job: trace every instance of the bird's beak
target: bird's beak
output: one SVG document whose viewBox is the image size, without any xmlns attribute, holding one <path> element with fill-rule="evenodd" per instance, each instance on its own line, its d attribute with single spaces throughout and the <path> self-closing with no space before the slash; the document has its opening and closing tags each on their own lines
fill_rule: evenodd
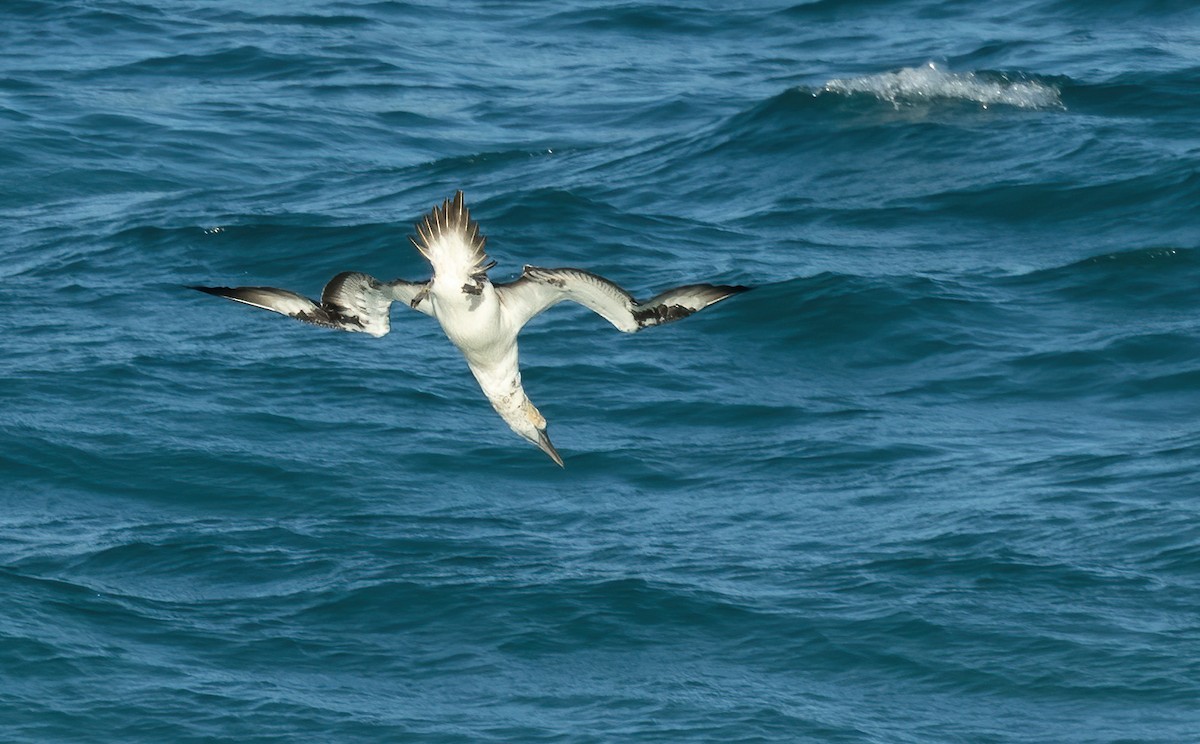
<svg viewBox="0 0 1200 744">
<path fill-rule="evenodd" d="M 562 459 L 550 441 L 544 429 L 538 430 L 538 439 L 536 443 L 558 466 L 565 467 Z"/>
</svg>

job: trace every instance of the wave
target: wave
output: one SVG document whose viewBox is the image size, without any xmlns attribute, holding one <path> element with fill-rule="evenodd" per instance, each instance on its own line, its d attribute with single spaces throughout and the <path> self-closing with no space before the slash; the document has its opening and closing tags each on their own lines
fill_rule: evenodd
<svg viewBox="0 0 1200 744">
<path fill-rule="evenodd" d="M 951 190 L 976 188 L 995 178 L 995 161 L 1049 160 L 1057 153 L 1038 151 L 1045 138 L 1018 146 L 1000 133 L 998 106 L 1012 112 L 1047 111 L 1056 115 L 1066 109 L 1060 90 L 1072 82 L 1066 78 L 1044 78 L 1018 72 L 1004 73 L 985 72 L 951 73 L 929 65 L 883 74 L 832 80 L 820 85 L 796 85 L 751 102 L 709 127 L 659 139 L 654 145 L 605 164 L 605 170 L 662 178 L 691 201 L 708 200 L 724 211 L 754 187 L 773 192 L 784 172 L 797 189 L 823 194 L 830 204 L 847 205 L 831 186 L 848 185 L 844 195 L 859 200 L 868 184 L 871 190 L 900 190 L 911 195 L 914 179 L 920 190 L 942 185 Z M 977 175 L 959 169 L 928 175 L 928 164 L 946 158 L 948 153 L 973 152 L 991 145 L 997 153 Z M 866 163 L 888 160 L 896 166 L 883 171 L 864 167 Z M 712 174 L 717 167 L 727 176 L 715 183 Z M 722 183 L 740 181 L 736 189 L 723 190 Z M 884 215 L 871 198 L 872 215 Z"/>
<path fill-rule="evenodd" d="M 814 95 L 829 94 L 852 96 L 862 94 L 871 95 L 896 107 L 917 105 L 939 100 L 959 100 L 976 102 L 986 109 L 995 104 L 1027 109 L 1064 109 L 1058 86 L 1023 77 L 1017 78 L 1005 73 L 977 72 L 956 73 L 941 69 L 932 61 L 920 67 L 906 67 L 897 71 L 842 79 L 831 79 Z"/>
<path fill-rule="evenodd" d="M 540 21 L 560 29 L 590 32 L 653 33 L 684 33 L 695 34 L 708 33 L 713 30 L 713 15 L 694 10 L 666 5 L 646 3 L 634 4 L 600 8 L 570 9 L 558 12 Z M 729 23 L 730 19 L 727 15 L 721 14 L 721 23 Z"/>
<path fill-rule="evenodd" d="M 337 59 L 308 54 L 274 52 L 249 44 L 199 53 L 182 53 L 159 56 L 148 56 L 135 61 L 108 67 L 102 67 L 87 73 L 88 79 L 126 78 L 131 75 L 194 77 L 198 75 L 218 77 L 222 79 L 267 80 L 301 80 L 307 85 L 317 80 L 331 80 L 340 78 L 350 73 L 392 75 L 401 70 L 389 62 L 363 56 Z"/>
<path fill-rule="evenodd" d="M 1134 19 L 1142 21 L 1148 18 L 1158 18 L 1193 13 L 1197 7 L 1192 0 L 1116 0 L 1105 5 L 1105 17 L 1110 20 L 1115 19 Z M 1074 0 L 1051 0 L 1037 11 L 1058 18 L 1080 18 L 1095 19 L 1094 6 Z"/>
<path fill-rule="evenodd" d="M 1134 304 L 1142 310 L 1152 305 L 1169 309 L 1186 307 L 1191 301 L 1194 276 L 1200 273 L 1200 253 L 1199 249 L 1174 246 L 1143 248 L 1100 254 L 1057 267 L 1040 269 L 1001 280 L 999 285 L 1042 293 L 1053 292 L 1074 303 L 1094 302 L 1106 305 L 1127 306 Z"/>
<path fill-rule="evenodd" d="M 710 141 L 720 145 L 730 141 L 759 140 L 765 135 L 780 133 L 791 146 L 795 146 L 797 125 L 813 123 L 806 137 L 836 137 L 840 128 L 830 123 L 869 125 L 880 123 L 877 106 L 855 105 L 864 98 L 891 104 L 893 110 L 901 112 L 919 107 L 927 108 L 938 103 L 975 102 L 985 109 L 995 105 L 1034 110 L 1065 110 L 1062 95 L 1063 88 L 1072 82 L 1066 78 L 1039 78 L 1026 73 L 978 71 L 959 73 L 947 72 L 931 62 L 920 67 L 850 78 L 830 79 L 819 87 L 795 86 L 756 102 L 729 117 L 708 132 L 689 141 L 701 146 Z M 923 110 L 918 121 L 927 121 Z"/>
<path fill-rule="evenodd" d="M 1200 72 L 1200 64 L 1171 71 L 1144 69 L 1126 72 L 1110 79 L 1082 84 L 1067 84 L 1063 86 L 1064 99 L 1074 111 L 1111 117 L 1126 118 L 1132 116 L 1154 120 L 1158 122 L 1186 122 L 1189 126 L 1194 119 L 1197 98 L 1194 83 Z"/>
</svg>

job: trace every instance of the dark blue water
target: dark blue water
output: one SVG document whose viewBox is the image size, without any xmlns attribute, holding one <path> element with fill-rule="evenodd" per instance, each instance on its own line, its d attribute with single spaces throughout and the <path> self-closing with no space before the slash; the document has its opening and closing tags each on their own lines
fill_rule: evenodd
<svg viewBox="0 0 1200 744">
<path fill-rule="evenodd" d="M 0 28 L 0 740 L 15 742 L 519 741 L 1022 742 L 1191 742 L 1200 728 L 1200 13 L 1193 2 L 1048 0 L 761 3 L 561 3 L 152 0 L 3 0 Z M 425 210 L 463 188 L 506 280 L 527 264 L 588 268 L 645 295 L 672 285 L 706 280 L 757 287 L 690 319 L 628 337 L 580 307 L 558 306 L 522 334 L 525 381 L 567 463 L 563 471 L 506 429 L 432 319 L 397 306 L 385 339 L 322 330 L 188 291 L 188 284 L 268 284 L 314 294 L 339 270 L 424 280 L 429 271 L 405 237 Z"/>
</svg>

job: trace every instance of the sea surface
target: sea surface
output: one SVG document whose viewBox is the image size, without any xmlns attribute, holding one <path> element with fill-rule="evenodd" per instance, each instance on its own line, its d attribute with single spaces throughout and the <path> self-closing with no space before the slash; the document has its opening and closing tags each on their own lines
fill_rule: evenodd
<svg viewBox="0 0 1200 744">
<path fill-rule="evenodd" d="M 564 2 L 291 0 L 4 0 L 0 5 L 0 742 L 808 742 L 827 743 L 1196 742 L 1200 732 L 1200 8 L 1190 0 L 939 0 Z M 521 338 L 524 381 L 566 463 L 562 470 L 503 425 L 434 321 L 397 304 L 388 337 L 333 332 L 191 291 L 187 285 L 275 285 L 313 296 L 340 270 L 424 281 L 430 270 L 407 240 L 415 220 L 460 188 L 488 238 L 497 282 L 518 276 L 523 264 L 584 267 L 646 298 L 669 286 L 706 281 L 755 287 L 682 322 L 628 336 L 579 306 L 560 305 L 529 324 Z"/>
</svg>

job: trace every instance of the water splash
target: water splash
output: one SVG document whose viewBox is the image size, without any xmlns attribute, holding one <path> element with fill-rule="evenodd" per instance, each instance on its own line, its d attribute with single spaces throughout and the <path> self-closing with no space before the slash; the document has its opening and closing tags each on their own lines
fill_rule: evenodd
<svg viewBox="0 0 1200 744">
<path fill-rule="evenodd" d="M 1063 108 L 1059 88 L 1032 80 L 1013 80 L 1003 76 L 983 77 L 973 72 L 957 73 L 945 71 L 930 62 L 920 67 L 904 68 L 897 71 L 854 78 L 829 80 L 815 95 L 830 93 L 844 95 L 869 94 L 898 107 L 941 99 L 957 99 L 977 102 L 984 108 L 998 104 L 1030 109 Z"/>
</svg>

